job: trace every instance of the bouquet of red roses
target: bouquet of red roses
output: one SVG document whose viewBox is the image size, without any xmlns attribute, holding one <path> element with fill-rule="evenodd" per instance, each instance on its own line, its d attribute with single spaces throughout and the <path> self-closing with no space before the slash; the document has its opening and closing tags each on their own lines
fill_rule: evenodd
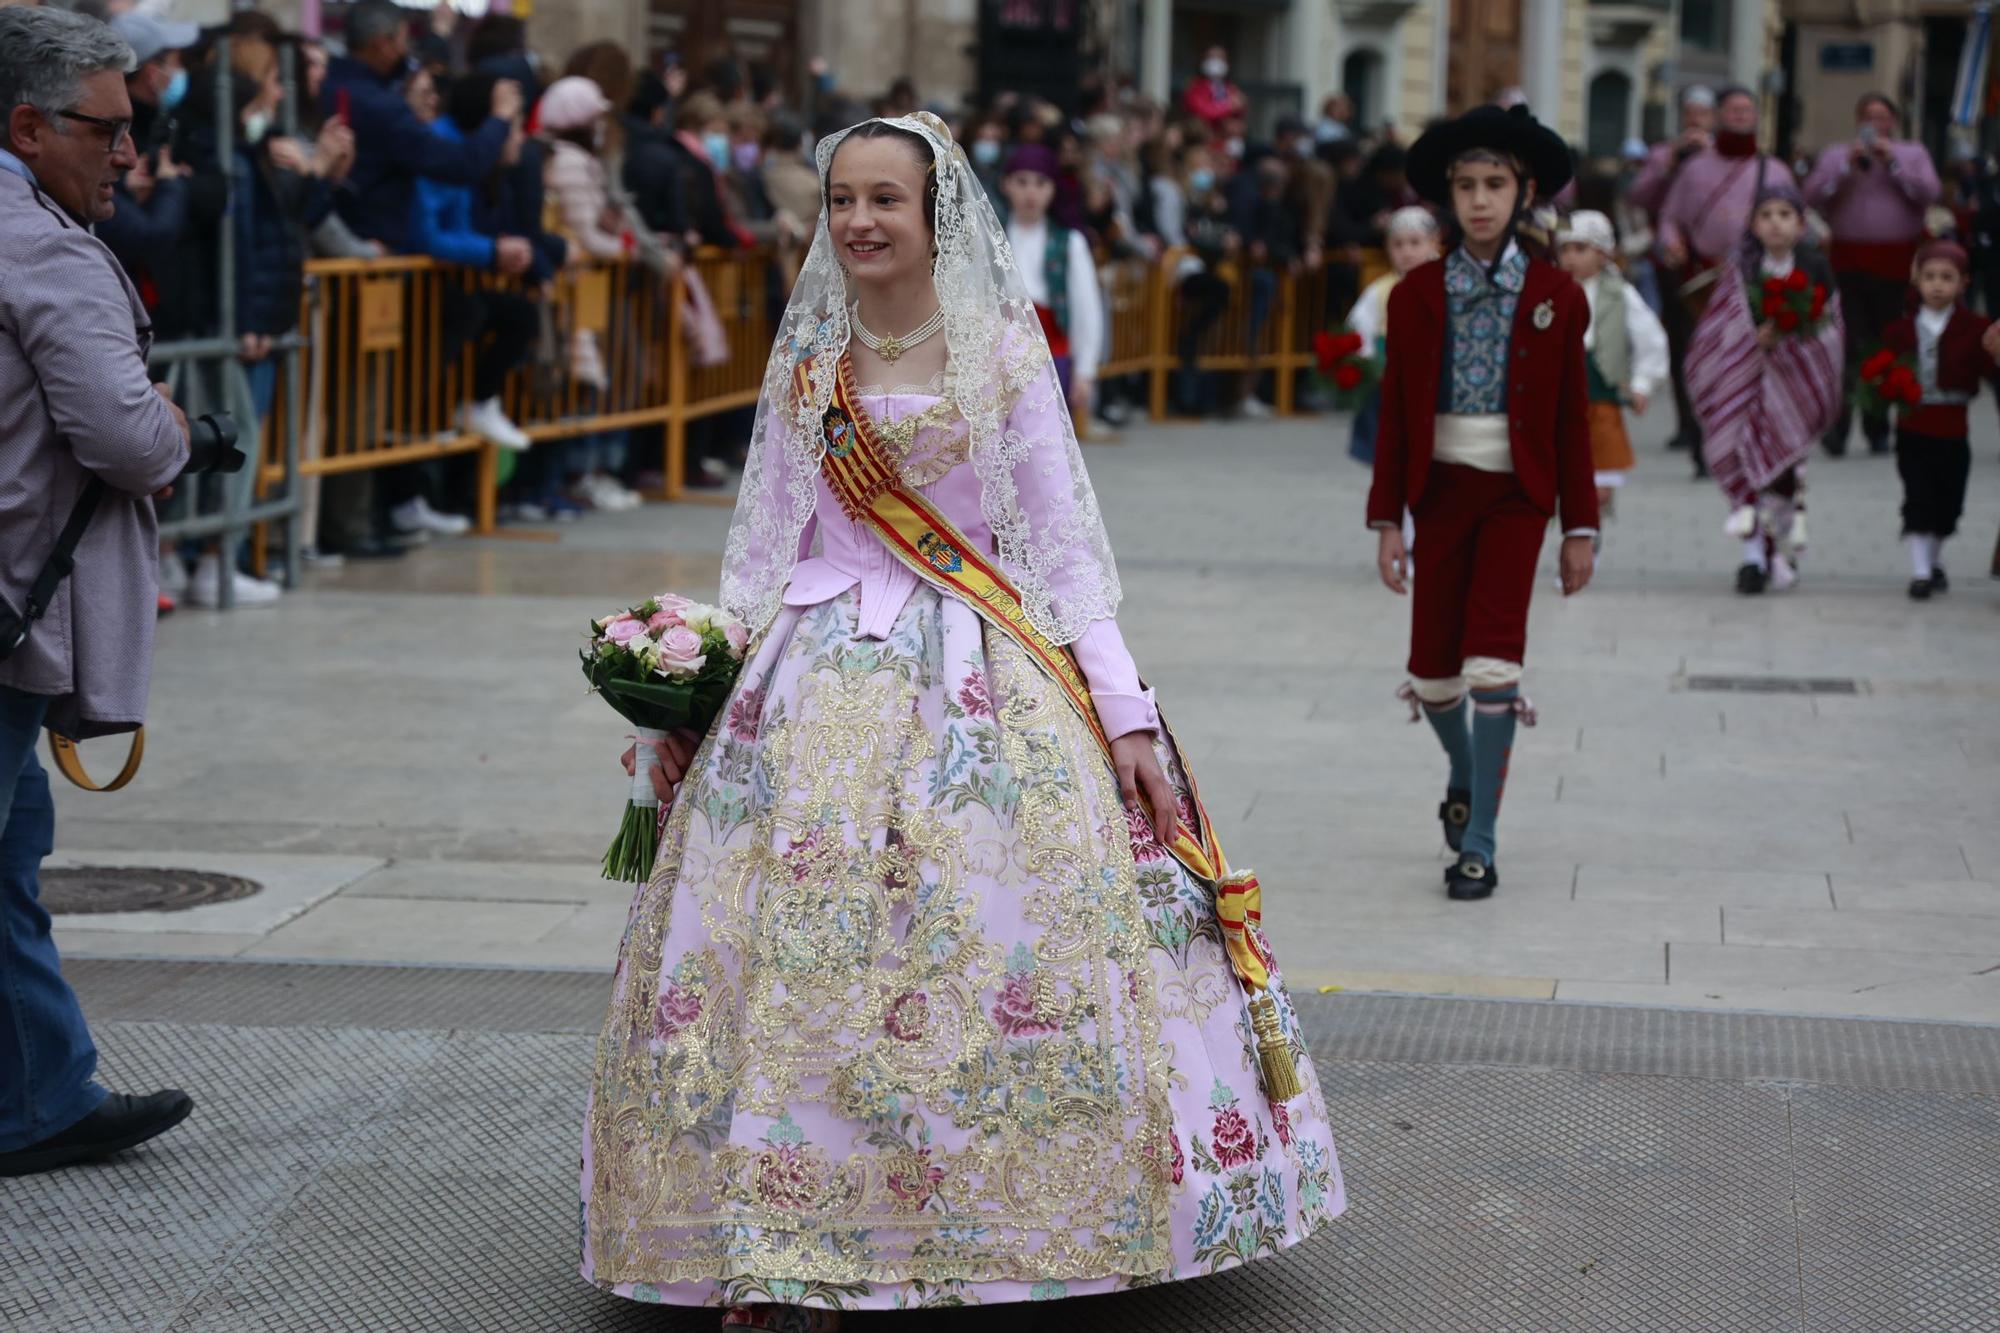
<svg viewBox="0 0 2000 1333">
<path fill-rule="evenodd" d="M 1795 266 L 1790 273 L 1782 277 L 1768 276 L 1752 287 L 1751 302 L 1761 321 L 1774 323 L 1782 335 L 1811 335 L 1823 319 L 1829 294 L 1826 285 L 1811 280 L 1803 269 Z"/>
<path fill-rule="evenodd" d="M 1332 390 L 1336 407 L 1345 411 L 1356 410 L 1365 403 L 1369 394 L 1380 382 L 1382 367 L 1378 358 L 1364 354 L 1366 342 L 1362 335 L 1344 327 L 1335 331 L 1320 331 L 1313 336 L 1316 368 L 1320 381 Z"/>
<path fill-rule="evenodd" d="M 728 699 L 748 648 L 749 634 L 743 623 L 723 610 L 664 593 L 635 607 L 594 621 L 581 661 L 589 686 L 637 729 L 638 740 L 662 740 L 672 731 L 685 729 L 705 733 Z M 635 768 L 629 799 L 617 833 L 602 862 L 605 879 L 641 883 L 650 875 L 658 844 L 659 801 L 650 776 L 659 758 L 647 744 L 635 746 Z"/>
<path fill-rule="evenodd" d="M 1893 406 L 1913 407 L 1921 402 L 1922 388 L 1913 359 L 1883 348 L 1864 360 L 1859 369 L 1858 380 L 1853 396 L 1854 407 L 1867 416 L 1883 416 Z"/>
</svg>

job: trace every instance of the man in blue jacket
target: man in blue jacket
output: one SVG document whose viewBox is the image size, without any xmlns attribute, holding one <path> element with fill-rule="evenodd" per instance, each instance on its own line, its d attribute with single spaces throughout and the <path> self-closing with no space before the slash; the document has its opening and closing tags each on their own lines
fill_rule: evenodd
<svg viewBox="0 0 2000 1333">
<path fill-rule="evenodd" d="M 520 85 L 506 79 L 494 83 L 488 119 L 460 143 L 436 135 L 408 106 L 399 87 L 407 72 L 409 45 L 405 11 L 382 0 L 364 0 L 346 19 L 349 55 L 331 60 L 321 93 L 326 113 L 345 117 L 356 138 L 356 163 L 336 201 L 337 212 L 356 234 L 403 254 L 409 252 L 408 233 L 416 181 L 420 178 L 468 186 L 489 174 L 500 161 L 513 123 L 522 113 Z"/>
</svg>

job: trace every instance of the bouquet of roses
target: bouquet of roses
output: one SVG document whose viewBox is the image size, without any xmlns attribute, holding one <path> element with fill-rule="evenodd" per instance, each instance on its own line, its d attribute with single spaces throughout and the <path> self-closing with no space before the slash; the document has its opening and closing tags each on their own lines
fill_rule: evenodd
<svg viewBox="0 0 2000 1333">
<path fill-rule="evenodd" d="M 1814 333 L 1822 320 L 1829 293 L 1825 285 L 1811 280 L 1802 268 L 1796 267 L 1784 277 L 1766 277 L 1751 290 L 1751 304 L 1763 320 L 1774 323 L 1781 334 L 1805 336 Z"/>
<path fill-rule="evenodd" d="M 636 728 L 639 742 L 663 740 L 671 731 L 686 729 L 704 733 L 727 700 L 743 662 L 749 638 L 746 626 L 723 610 L 664 593 L 635 607 L 594 621 L 581 659 L 589 686 Z M 650 776 L 659 759 L 648 744 L 635 746 L 635 767 L 629 800 L 616 835 L 602 862 L 605 879 L 640 883 L 650 875 L 658 844 L 659 801 Z"/>
<path fill-rule="evenodd" d="M 1380 381 L 1382 367 L 1379 359 L 1365 354 L 1366 342 L 1362 335 L 1342 327 L 1336 331 L 1320 331 L 1313 336 L 1316 367 L 1321 382 L 1332 389 L 1336 408 L 1346 411 L 1357 410 Z"/>
<path fill-rule="evenodd" d="M 1921 402 L 1922 389 L 1914 362 L 1909 356 L 1900 356 L 1885 347 L 1862 362 L 1853 396 L 1854 406 L 1866 416 L 1886 415 L 1891 406 L 1915 406 Z"/>
</svg>

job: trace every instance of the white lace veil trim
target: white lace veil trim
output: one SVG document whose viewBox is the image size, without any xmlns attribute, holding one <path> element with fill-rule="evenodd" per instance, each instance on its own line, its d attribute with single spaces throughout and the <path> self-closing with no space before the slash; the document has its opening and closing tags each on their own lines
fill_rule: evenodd
<svg viewBox="0 0 2000 1333">
<path fill-rule="evenodd" d="M 945 392 L 969 426 L 969 459 L 980 480 L 982 514 L 996 538 L 998 559 L 1018 585 L 1031 623 L 1057 643 L 1072 643 L 1093 621 L 1114 615 L 1122 594 L 1107 534 L 1055 376 L 1047 341 L 996 214 L 963 152 L 937 117 L 923 113 L 882 122 L 920 137 L 930 148 L 937 178 L 935 279 L 948 349 Z M 848 342 L 850 293 L 846 272 L 836 257 L 824 213 L 782 320 L 765 373 L 743 480 L 724 555 L 721 602 L 758 632 L 777 614 L 816 503 L 816 477 L 824 448 L 820 421 L 832 395 L 837 363 Z M 855 126 L 820 141 L 816 157 L 823 189 L 834 152 Z M 1024 432 L 1015 417 L 1025 398 L 1033 428 Z M 809 356 L 814 359 L 802 391 L 795 369 Z"/>
</svg>

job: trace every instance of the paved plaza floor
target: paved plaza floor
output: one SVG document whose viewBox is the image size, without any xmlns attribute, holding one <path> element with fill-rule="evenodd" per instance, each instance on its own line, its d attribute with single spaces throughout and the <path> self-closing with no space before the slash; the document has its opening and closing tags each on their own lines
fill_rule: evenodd
<svg viewBox="0 0 2000 1333">
<path fill-rule="evenodd" d="M 1950 552 L 1956 590 L 1925 606 L 1905 600 L 1893 464 L 1871 457 L 1813 464 L 1808 578 L 1788 595 L 1738 599 L 1720 500 L 1647 425 L 1596 585 L 1567 602 L 1545 581 L 1535 603 L 1528 680 L 1543 720 L 1518 743 L 1502 827 L 1502 892 L 1482 905 L 1445 901 L 1434 811 L 1444 771 L 1433 740 L 1396 703 L 1408 607 L 1375 585 L 1358 468 L 1329 421 L 1137 427 L 1088 454 L 1126 577 L 1125 634 L 1193 756 L 1232 855 L 1262 874 L 1268 924 L 1301 1003 L 1350 1181 L 1352 1211 L 1295 1252 L 1215 1279 L 1084 1302 L 958 1315 L 856 1318 L 855 1330 L 2000 1330 L 2000 744 L 2000 586 L 1984 576 L 2000 514 L 1993 415 L 1981 404 L 1967 536 Z M 728 509 L 693 503 L 593 519 L 547 536 L 440 543 L 400 563 L 323 573 L 272 610 L 177 614 L 162 629 L 145 772 L 117 796 L 60 791 L 57 865 L 170 867 L 246 877 L 259 893 L 182 911 L 59 917 L 59 935 L 117 1086 L 186 1085 L 200 1102 L 187 1126 L 123 1162 L 0 1184 L 0 1326 L 10 1330 L 698 1330 L 715 1318 L 623 1304 L 575 1280 L 575 1153 L 585 1077 L 630 892 L 595 875 L 624 791 L 619 720 L 583 692 L 573 655 L 589 617 L 657 590 L 712 591 Z"/>
<path fill-rule="evenodd" d="M 2000 1021 L 2000 585 L 1986 575 L 2000 513 L 2000 433 L 1981 402 L 1966 533 L 1947 552 L 1955 590 L 1925 605 L 1906 600 L 1893 460 L 1862 456 L 1810 465 L 1811 550 L 1803 584 L 1787 594 L 1737 598 L 1720 497 L 1664 447 L 1660 409 L 1636 431 L 1642 466 L 1621 498 L 1597 583 L 1566 601 L 1545 577 L 1534 602 L 1527 683 L 1543 721 L 1518 740 L 1501 828 L 1501 893 L 1482 905 L 1446 901 L 1435 809 L 1443 783 L 1442 756 L 1393 698 L 1406 643 L 1408 606 L 1375 583 L 1372 538 L 1360 521 L 1366 472 L 1346 457 L 1340 419 L 1136 427 L 1088 452 L 1127 586 L 1121 627 L 1190 752 L 1233 859 L 1258 869 L 1287 972 L 1302 986 L 1929 1019 Z M 256 897 L 181 912 L 62 918 L 61 944 L 74 957 L 291 959 L 609 969 L 630 894 L 595 873 L 626 785 L 614 763 L 625 727 L 583 688 L 573 655 L 588 618 L 662 588 L 713 595 L 728 508 L 691 504 L 592 518 L 537 539 L 440 542 L 404 561 L 321 574 L 272 610 L 179 613 L 162 627 L 146 769 L 115 797 L 61 790 L 58 852 L 73 863 L 168 865 L 246 875 L 266 886 Z"/>
</svg>

